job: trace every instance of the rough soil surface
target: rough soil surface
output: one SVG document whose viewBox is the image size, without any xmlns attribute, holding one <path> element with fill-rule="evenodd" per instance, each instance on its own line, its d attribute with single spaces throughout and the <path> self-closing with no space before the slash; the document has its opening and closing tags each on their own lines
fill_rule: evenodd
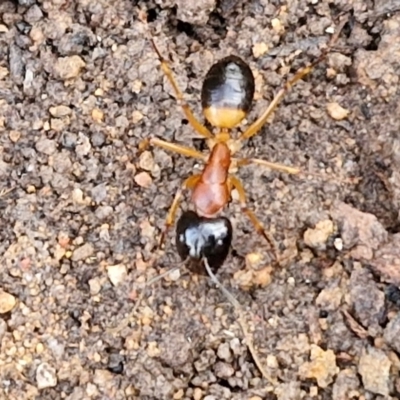
<svg viewBox="0 0 400 400">
<path fill-rule="evenodd" d="M 207 399 L 334 399 L 396 399 L 400 397 L 400 251 L 399 221 L 400 191 L 400 8 L 397 0 L 293 0 L 145 1 L 109 0 L 0 0 L 0 380 L 0 399 Z M 165 252 L 156 252 L 157 240 L 174 193 L 185 178 L 199 167 L 196 161 L 155 148 L 139 155 L 138 144 L 151 135 L 205 150 L 204 144 L 185 120 L 146 36 L 146 28 L 138 16 L 147 13 L 148 24 L 196 114 L 200 116 L 200 88 L 207 69 L 220 58 L 233 53 L 247 60 L 256 77 L 255 103 L 246 121 L 253 121 L 264 109 L 290 73 L 317 58 L 343 13 L 351 15 L 331 55 L 285 97 L 269 123 L 243 147 L 241 154 L 292 165 L 323 175 L 291 176 L 251 165 L 239 171 L 252 208 L 274 237 L 285 260 L 280 268 L 271 268 L 269 246 L 256 234 L 234 200 L 226 211 L 235 227 L 234 250 L 217 276 L 246 310 L 247 322 L 263 366 L 278 382 L 273 386 L 262 377 L 248 351 L 234 310 L 217 287 L 203 276 L 176 273 L 157 282 L 147 290 L 140 305 L 134 311 L 145 281 L 178 264 L 171 230 Z"/>
</svg>

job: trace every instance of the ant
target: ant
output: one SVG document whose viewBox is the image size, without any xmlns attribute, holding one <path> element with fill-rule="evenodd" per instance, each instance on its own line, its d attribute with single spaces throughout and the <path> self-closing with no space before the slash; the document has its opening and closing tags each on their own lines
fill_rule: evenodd
<svg viewBox="0 0 400 400">
<path fill-rule="evenodd" d="M 204 80 L 201 93 L 201 103 L 204 116 L 216 131 L 215 135 L 195 117 L 176 82 L 168 63 L 161 54 L 152 37 L 150 39 L 163 71 L 172 86 L 178 101 L 189 123 L 207 142 L 211 154 L 204 154 L 192 148 L 153 137 L 142 142 L 140 146 L 141 151 L 151 145 L 204 161 L 205 165 L 201 173 L 189 176 L 177 191 L 167 216 L 164 229 L 158 244 L 162 246 L 168 229 L 173 225 L 184 190 L 192 190 L 191 201 L 194 207 L 194 211 L 183 214 L 178 223 L 177 232 L 177 245 L 180 256 L 199 260 L 208 255 L 209 264 L 214 258 L 214 269 L 222 264 L 229 250 L 232 236 L 232 228 L 228 219 L 215 218 L 230 201 L 232 190 L 236 188 L 242 211 L 248 216 L 258 233 L 266 239 L 273 250 L 276 262 L 280 263 L 274 241 L 265 230 L 255 214 L 248 208 L 245 191 L 241 182 L 233 173 L 239 167 L 251 164 L 255 164 L 291 174 L 301 174 L 301 169 L 254 158 L 233 158 L 234 154 L 240 149 L 243 141 L 252 137 L 258 133 L 289 89 L 312 71 L 317 64 L 324 60 L 338 37 L 347 20 L 343 20 L 328 44 L 319 57 L 309 65 L 299 70 L 277 93 L 263 114 L 235 139 L 231 137 L 231 130 L 237 127 L 249 112 L 252 105 L 255 88 L 254 76 L 248 64 L 236 55 L 227 56 L 211 66 Z"/>
</svg>

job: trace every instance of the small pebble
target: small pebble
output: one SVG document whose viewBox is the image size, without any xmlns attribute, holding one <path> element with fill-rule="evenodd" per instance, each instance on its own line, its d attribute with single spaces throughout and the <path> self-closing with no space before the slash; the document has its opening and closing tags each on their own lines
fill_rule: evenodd
<svg viewBox="0 0 400 400">
<path fill-rule="evenodd" d="M 203 392 L 200 388 L 196 387 L 193 392 L 193 399 L 196 400 L 201 400 L 203 396 Z"/>
<path fill-rule="evenodd" d="M 177 10 L 177 19 L 195 26 L 204 26 L 209 19 L 210 14 L 217 6 L 217 1 L 215 0 L 189 1 L 183 0 L 176 0 Z"/>
<path fill-rule="evenodd" d="M 154 229 L 154 227 L 147 218 L 140 223 L 141 235 L 142 237 L 153 238 L 154 238 L 155 227 Z"/>
<path fill-rule="evenodd" d="M 91 142 L 94 148 L 95 147 L 101 147 L 106 141 L 106 135 L 102 132 L 97 132 L 99 131 L 93 133 L 91 137 Z"/>
<path fill-rule="evenodd" d="M 340 238 L 336 238 L 334 241 L 334 246 L 338 251 L 342 251 L 343 249 L 343 240 Z"/>
<path fill-rule="evenodd" d="M 139 160 L 139 167 L 144 170 L 150 172 L 151 172 L 154 167 L 154 160 L 151 152 L 149 151 L 145 151 L 140 155 Z"/>
<path fill-rule="evenodd" d="M 15 307 L 16 303 L 16 298 L 12 295 L 8 293 L 3 291 L 4 292 L 0 292 L 0 314 L 4 314 L 9 312 Z"/>
<path fill-rule="evenodd" d="M 254 275 L 254 271 L 252 270 L 238 270 L 238 271 L 234 273 L 233 278 L 236 284 L 243 290 L 248 290 L 254 286 L 254 279 L 253 281 Z"/>
<path fill-rule="evenodd" d="M 149 173 L 145 171 L 142 171 L 135 175 L 134 179 L 137 185 L 141 187 L 146 188 L 150 187 L 152 183 L 152 179 Z"/>
<path fill-rule="evenodd" d="M 345 119 L 349 115 L 349 111 L 346 109 L 342 107 L 337 103 L 336 102 L 332 102 L 327 104 L 327 111 L 331 118 L 335 120 L 341 120 Z"/>
<path fill-rule="evenodd" d="M 34 4 L 33 6 L 28 9 L 24 16 L 25 21 L 28 23 L 33 25 L 35 23 L 41 20 L 43 16 L 43 14 L 41 9 L 38 5 Z"/>
<path fill-rule="evenodd" d="M 230 347 L 228 343 L 221 343 L 218 348 L 217 355 L 220 359 L 224 361 L 229 362 L 232 360 L 232 355 L 230 349 Z"/>
<path fill-rule="evenodd" d="M 173 312 L 173 311 L 170 306 L 166 305 L 163 308 L 164 315 L 165 314 L 169 316 L 171 316 Z"/>
<path fill-rule="evenodd" d="M 258 58 L 262 56 L 267 53 L 269 49 L 267 44 L 263 42 L 262 43 L 258 43 L 254 44 L 252 49 L 253 55 L 256 58 Z"/>
<path fill-rule="evenodd" d="M 320 250 L 324 250 L 328 239 L 334 232 L 334 223 L 330 220 L 324 220 L 317 223 L 314 229 L 307 229 L 305 233 L 303 238 L 305 243 L 308 247 L 313 248 Z"/>
<path fill-rule="evenodd" d="M 62 57 L 58 58 L 54 66 L 54 73 L 56 77 L 65 80 L 75 78 L 79 75 L 82 69 L 87 64 L 79 56 L 75 55 L 67 57 Z"/>
<path fill-rule="evenodd" d="M 256 269 L 259 267 L 260 267 L 262 260 L 262 255 L 259 253 L 251 253 L 247 254 L 245 259 L 246 261 L 246 266 L 247 268 Z"/>
<path fill-rule="evenodd" d="M 36 25 L 35 26 L 34 25 L 29 33 L 29 36 L 31 39 L 35 44 L 39 44 L 43 42 L 45 40 L 45 36 L 41 27 Z"/>
<path fill-rule="evenodd" d="M 243 350 L 241 346 L 240 340 L 237 338 L 235 338 L 231 340 L 229 344 L 230 344 L 230 347 L 233 353 L 237 356 L 242 354 Z"/>
<path fill-rule="evenodd" d="M 41 343 L 39 343 L 37 344 L 35 349 L 37 354 L 42 354 L 44 350 L 44 345 Z"/>
<path fill-rule="evenodd" d="M 74 261 L 79 261 L 84 260 L 90 257 L 94 254 L 94 247 L 89 243 L 85 243 L 85 244 L 81 246 L 74 250 L 72 257 L 73 262 Z"/>
<path fill-rule="evenodd" d="M 73 112 L 72 111 L 69 107 L 63 105 L 59 105 L 61 106 L 50 107 L 49 111 L 52 116 L 56 118 L 61 118 L 69 115 Z"/>
<path fill-rule="evenodd" d="M 336 364 L 336 356 L 332 350 L 324 350 L 318 346 L 314 345 L 311 345 L 311 353 L 310 357 L 311 361 L 303 364 L 300 368 L 299 372 L 303 379 L 316 379 L 319 387 L 324 388 L 328 387 L 334 380 L 334 376 L 340 371 Z"/>
<path fill-rule="evenodd" d="M 139 122 L 143 119 L 143 115 L 140 111 L 136 110 L 132 112 L 132 117 L 131 119 L 133 124 L 137 124 Z"/>
<path fill-rule="evenodd" d="M 386 343 L 398 353 L 400 353 L 400 314 L 398 314 L 389 322 L 384 331 L 384 339 Z"/>
<path fill-rule="evenodd" d="M 287 283 L 291 286 L 294 287 L 296 283 L 295 279 L 294 277 L 290 277 L 287 279 Z"/>
<path fill-rule="evenodd" d="M 316 398 L 318 394 L 318 387 L 316 386 L 311 386 L 309 390 L 310 397 L 312 398 Z"/>
<path fill-rule="evenodd" d="M 38 366 L 38 367 L 36 371 L 36 380 L 38 389 L 42 389 L 51 387 L 55 387 L 57 385 L 57 381 L 56 370 L 47 363 L 43 363 Z"/>
<path fill-rule="evenodd" d="M 230 377 L 234 375 L 235 371 L 231 364 L 219 361 L 214 366 L 214 371 L 216 376 L 222 379 L 225 379 Z"/>
<path fill-rule="evenodd" d="M 389 395 L 390 387 L 390 370 L 392 363 L 383 350 L 377 349 L 370 347 L 366 350 L 364 350 L 360 358 L 358 368 L 358 372 L 361 376 L 365 389 L 375 394 L 379 394 L 385 397 Z"/>
<path fill-rule="evenodd" d="M 152 321 L 152 318 L 151 318 L 147 316 L 143 316 L 141 319 L 141 322 L 143 326 L 150 326 Z"/>
<path fill-rule="evenodd" d="M 0 67 L 0 80 L 2 80 L 9 74 L 9 70 L 5 67 Z"/>
<path fill-rule="evenodd" d="M 97 387 L 94 384 L 88 383 L 86 387 L 86 393 L 89 397 L 93 397 L 97 395 L 98 393 Z"/>
<path fill-rule="evenodd" d="M 1 342 L 3 338 L 7 331 L 7 323 L 3 320 L 5 319 L 0 319 L 0 342 Z M 25 342 L 24 341 L 24 346 L 26 347 L 28 346 L 25 346 Z"/>
<path fill-rule="evenodd" d="M 271 20 L 271 24 L 273 29 L 276 33 L 280 33 L 285 30 L 281 22 L 278 18 L 275 18 Z"/>
<path fill-rule="evenodd" d="M 81 189 L 77 188 L 73 190 L 72 195 L 72 199 L 75 204 L 84 204 L 83 195 L 83 191 Z"/>
<path fill-rule="evenodd" d="M 82 157 L 88 155 L 92 149 L 92 147 L 89 139 L 86 135 L 81 132 L 79 134 L 79 143 L 76 147 L 76 152 L 79 157 Z"/>
<path fill-rule="evenodd" d="M 316 299 L 316 304 L 322 309 L 329 311 L 338 309 L 342 301 L 343 293 L 340 287 L 327 287 L 322 290 L 319 294 Z"/>
<path fill-rule="evenodd" d="M 95 108 L 94 110 L 93 108 L 91 115 L 92 115 L 92 119 L 97 123 L 101 123 L 103 121 L 104 117 L 104 113 L 99 109 Z"/>
<path fill-rule="evenodd" d="M 148 345 L 147 349 L 147 353 L 149 357 L 157 357 L 159 356 L 161 352 L 158 346 L 157 342 L 149 342 Z"/>
<path fill-rule="evenodd" d="M 35 130 L 40 130 L 43 126 L 44 124 L 42 120 L 35 120 L 32 124 L 32 129 Z"/>
<path fill-rule="evenodd" d="M 39 140 L 36 144 L 36 150 L 42 153 L 47 155 L 51 155 L 55 153 L 57 149 L 57 145 L 55 141 L 46 138 Z"/>
<path fill-rule="evenodd" d="M 183 398 L 184 394 L 184 393 L 183 389 L 179 389 L 173 396 L 173 399 L 175 400 L 179 400 Z"/>
<path fill-rule="evenodd" d="M 140 80 L 136 80 L 131 83 L 130 87 L 132 91 L 132 92 L 137 94 L 141 91 L 143 84 Z"/>
<path fill-rule="evenodd" d="M 126 279 L 127 275 L 127 269 L 125 265 L 120 264 L 118 265 L 108 266 L 107 269 L 108 276 L 111 282 L 114 286 L 116 286 L 120 284 Z"/>
<path fill-rule="evenodd" d="M 59 132 L 63 131 L 66 125 L 63 120 L 59 119 L 52 118 L 50 121 L 50 125 L 51 129 L 57 132 Z"/>
<path fill-rule="evenodd" d="M 218 306 L 215 310 L 215 317 L 218 319 L 220 319 L 222 316 L 224 312 L 223 308 L 219 307 Z"/>
<path fill-rule="evenodd" d="M 11 130 L 9 134 L 10 140 L 14 143 L 18 142 L 21 136 L 21 133 L 18 131 Z"/>
<path fill-rule="evenodd" d="M 267 267 L 260 270 L 254 272 L 254 284 L 263 288 L 264 287 L 268 286 L 271 282 L 272 278 L 271 277 L 271 273 L 272 271 L 270 267 Z"/>
<path fill-rule="evenodd" d="M 179 279 L 181 275 L 181 273 L 179 269 L 177 269 L 173 271 L 169 274 L 169 279 L 170 277 L 171 281 L 175 281 L 179 280 Z"/>
<path fill-rule="evenodd" d="M 93 383 L 100 387 L 103 387 L 108 383 L 112 382 L 114 376 L 113 375 L 110 371 L 102 369 L 96 369 L 94 373 L 93 379 Z"/>
<path fill-rule="evenodd" d="M 90 290 L 90 294 L 93 295 L 97 295 L 101 290 L 101 284 L 99 278 L 92 278 L 94 279 L 90 279 L 88 282 Z"/>
<path fill-rule="evenodd" d="M 268 368 L 274 369 L 278 369 L 279 368 L 279 364 L 277 358 L 273 355 L 268 355 L 266 365 L 267 363 Z"/>
</svg>

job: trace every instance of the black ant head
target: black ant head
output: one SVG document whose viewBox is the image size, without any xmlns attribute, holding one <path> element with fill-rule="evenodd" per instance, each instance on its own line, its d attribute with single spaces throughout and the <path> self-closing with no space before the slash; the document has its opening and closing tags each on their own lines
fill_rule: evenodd
<svg viewBox="0 0 400 400">
<path fill-rule="evenodd" d="M 212 218 L 206 218 L 198 216 L 194 211 L 185 211 L 178 220 L 176 228 L 176 244 L 178 252 L 182 260 L 188 259 L 188 268 L 198 273 L 206 273 L 202 260 L 206 258 L 211 269 L 214 273 L 223 264 L 229 252 L 231 244 L 233 231 L 231 223 L 226 217 Z"/>
</svg>

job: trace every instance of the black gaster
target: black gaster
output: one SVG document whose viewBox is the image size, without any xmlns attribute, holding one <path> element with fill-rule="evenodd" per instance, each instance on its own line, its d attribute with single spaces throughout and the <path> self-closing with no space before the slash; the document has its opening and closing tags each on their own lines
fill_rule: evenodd
<svg viewBox="0 0 400 400">
<path fill-rule="evenodd" d="M 236 109 L 241 110 L 246 113 L 250 110 L 254 95 L 255 87 L 254 76 L 249 66 L 239 57 L 232 55 L 221 60 L 213 65 L 208 72 L 203 83 L 201 97 L 201 101 L 203 109 L 211 107 L 221 108 Z"/>
<path fill-rule="evenodd" d="M 231 223 L 226 217 L 208 219 L 210 218 L 199 217 L 194 211 L 185 211 L 178 220 L 176 228 L 176 244 L 178 252 L 182 260 L 188 260 L 188 268 L 194 272 L 200 274 L 207 274 L 202 259 L 206 258 L 212 271 L 216 272 L 224 262 L 229 252 L 231 244 L 233 231 Z"/>
</svg>

